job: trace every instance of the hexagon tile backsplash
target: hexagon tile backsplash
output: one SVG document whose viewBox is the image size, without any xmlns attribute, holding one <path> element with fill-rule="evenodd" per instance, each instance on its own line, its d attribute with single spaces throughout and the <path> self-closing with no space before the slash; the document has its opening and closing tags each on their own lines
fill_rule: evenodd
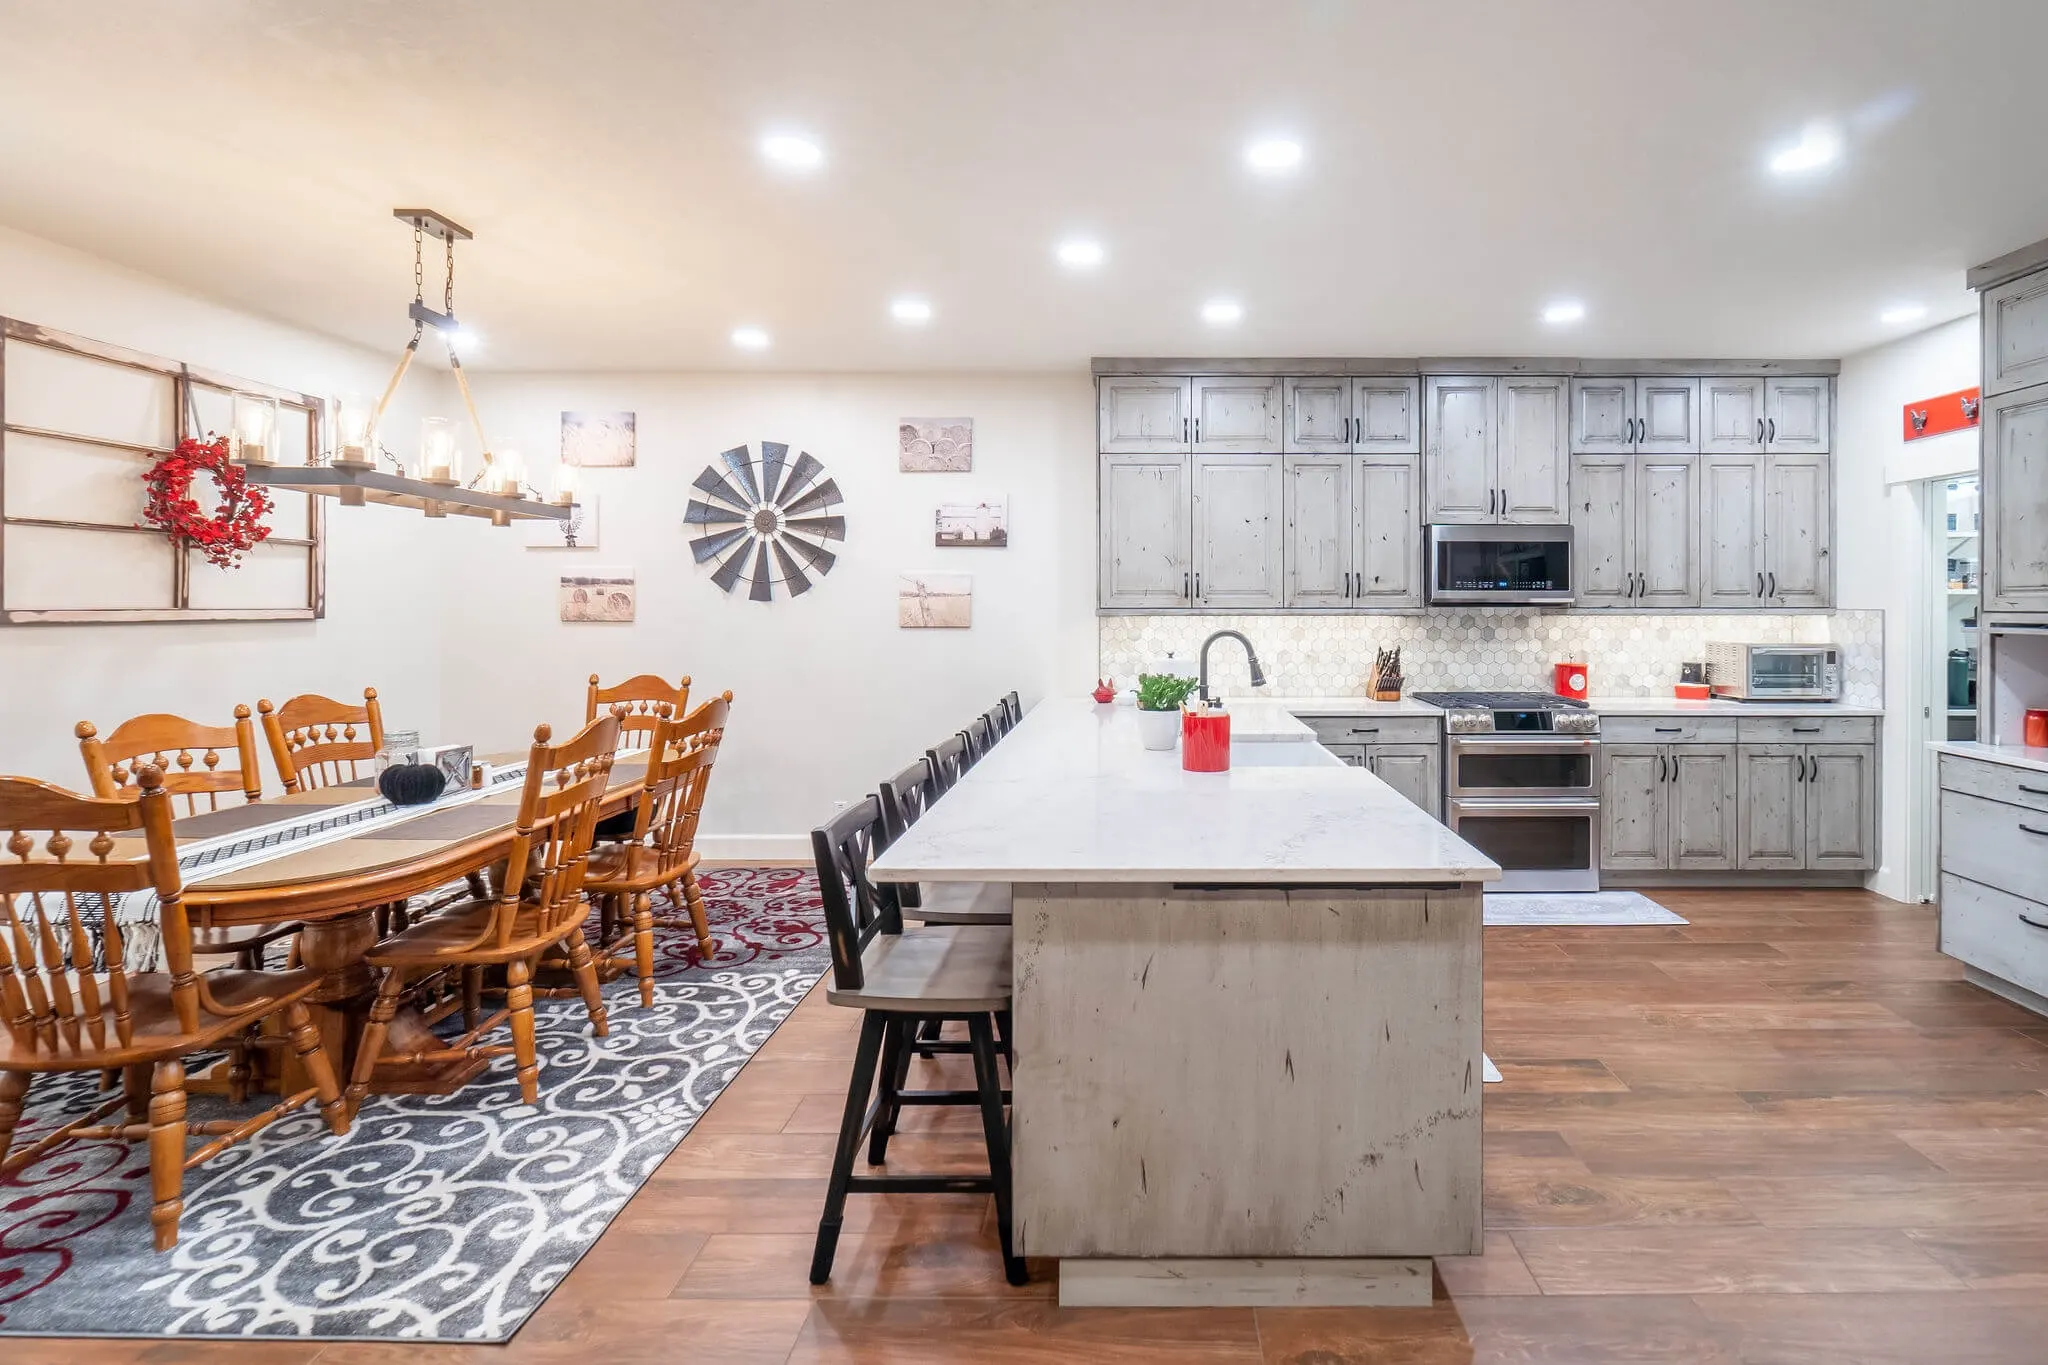
<svg viewBox="0 0 2048 1365">
<path fill-rule="evenodd" d="M 1554 662 L 1586 662 L 1593 696 L 1670 696 L 1682 662 L 1704 660 L 1707 642 L 1836 643 L 1843 650 L 1845 703 L 1883 705 L 1883 612 L 1842 610 L 1830 615 L 1748 614 L 1628 614 L 1440 609 L 1417 615 L 1108 616 L 1099 619 L 1099 673 L 1125 687 L 1167 653 L 1191 658 L 1207 635 L 1218 629 L 1239 629 L 1254 642 L 1269 680 L 1264 695 L 1293 697 L 1360 696 L 1377 648 L 1400 646 L 1407 690 L 1500 689 L 1549 691 Z M 1212 652 L 1212 684 L 1224 695 L 1251 694 L 1243 650 L 1228 642 Z"/>
</svg>

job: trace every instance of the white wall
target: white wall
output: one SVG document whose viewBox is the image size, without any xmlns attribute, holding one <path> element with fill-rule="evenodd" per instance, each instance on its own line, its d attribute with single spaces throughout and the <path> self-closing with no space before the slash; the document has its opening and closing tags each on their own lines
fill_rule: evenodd
<svg viewBox="0 0 2048 1365">
<path fill-rule="evenodd" d="M 582 491 L 599 499 L 600 545 L 594 552 L 524 549 L 515 530 L 450 524 L 448 569 L 443 581 L 445 738 L 492 748 L 522 746 L 543 719 L 561 733 L 581 721 L 587 675 L 690 674 L 696 698 L 730 688 L 736 705 L 705 817 L 703 849 L 710 856 L 807 856 L 803 835 L 840 801 L 862 795 L 1014 688 L 1027 701 L 1091 686 L 1096 650 L 1093 394 L 1088 376 L 479 375 L 476 388 L 496 447 L 517 449 L 531 471 L 553 473 L 562 411 L 636 411 L 639 463 L 632 469 L 579 470 Z M 763 604 L 720 592 L 691 555 L 683 519 L 693 478 L 725 448 L 766 439 L 811 452 L 840 486 L 849 531 L 835 567 L 805 596 Z M 572 565 L 629 566 L 638 577 L 638 619 L 631 625 L 562 624 L 557 620 L 556 578 Z M 967 631 L 900 630 L 896 623 L 898 573 L 935 568 L 972 574 L 974 625 Z M 972 474 L 899 473 L 896 429 L 902 417 L 967 416 L 975 420 Z M 933 514 L 938 501 L 1002 493 L 1011 499 L 1011 545 L 1004 549 L 934 549 Z"/>
<path fill-rule="evenodd" d="M 0 625 L 0 717 L 6 721 L 0 772 L 31 775 L 79 788 L 85 783 L 72 726 L 85 718 L 105 729 L 133 714 L 164 710 L 227 724 L 234 704 L 316 690 L 347 698 L 376 685 L 392 728 L 439 729 L 441 659 L 434 597 L 421 586 L 439 579 L 443 540 L 419 515 L 390 508 L 334 509 L 328 515 L 327 618 L 312 622 L 149 625 Z M 380 391 L 405 336 L 401 297 L 394 293 L 392 358 L 222 307 L 164 283 L 39 239 L 0 228 L 0 315 L 306 392 Z M 390 429 L 405 430 L 446 379 L 431 371 L 413 374 Z M 266 761 L 267 789 L 280 789 Z"/>
<path fill-rule="evenodd" d="M 1871 887 L 1894 898 L 1909 898 L 1907 854 L 1914 838 L 1912 793 L 1927 782 L 1929 769 L 1913 742 L 1919 730 L 1912 722 L 1923 700 L 1913 680 L 1929 666 L 1916 652 L 1912 618 L 1923 606 L 1926 532 L 1912 484 L 1890 479 L 1923 478 L 1975 469 L 1977 433 L 1969 431 L 1907 443 L 1902 436 L 1902 409 L 1906 403 L 1973 386 L 1979 377 L 1979 336 L 1974 314 L 1845 359 L 1837 388 L 1837 590 L 1839 607 L 1882 609 L 1886 624 L 1886 716 L 1883 724 L 1882 865 Z M 1944 639 L 1920 642 L 1926 650 L 1946 650 Z"/>
</svg>

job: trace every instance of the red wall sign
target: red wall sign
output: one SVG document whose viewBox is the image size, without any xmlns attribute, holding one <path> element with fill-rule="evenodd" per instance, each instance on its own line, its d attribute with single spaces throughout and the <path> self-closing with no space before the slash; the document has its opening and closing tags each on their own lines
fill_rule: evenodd
<svg viewBox="0 0 2048 1365">
<path fill-rule="evenodd" d="M 1903 405 L 1903 440 L 1908 442 L 1978 426 L 1981 407 L 1980 388 L 1974 387 Z"/>
</svg>

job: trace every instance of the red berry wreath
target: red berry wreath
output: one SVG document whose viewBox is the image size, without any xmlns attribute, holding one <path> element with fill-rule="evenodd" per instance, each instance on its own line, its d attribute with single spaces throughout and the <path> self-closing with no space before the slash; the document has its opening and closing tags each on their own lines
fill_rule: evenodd
<svg viewBox="0 0 2048 1365">
<path fill-rule="evenodd" d="M 189 437 L 180 440 L 174 452 L 159 459 L 142 475 L 147 489 L 144 522 L 167 533 L 172 540 L 196 548 L 208 562 L 221 567 L 234 567 L 237 561 L 271 533 L 262 520 L 271 509 L 271 500 L 261 487 L 248 484 L 246 471 L 230 461 L 225 437 L 204 441 Z M 213 477 L 220 491 L 219 507 L 210 517 L 190 495 L 194 477 L 203 472 Z"/>
</svg>

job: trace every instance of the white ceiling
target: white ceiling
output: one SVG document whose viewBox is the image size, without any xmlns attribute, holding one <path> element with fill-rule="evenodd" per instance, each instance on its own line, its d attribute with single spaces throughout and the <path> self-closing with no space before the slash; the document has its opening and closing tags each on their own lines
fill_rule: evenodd
<svg viewBox="0 0 2048 1365">
<path fill-rule="evenodd" d="M 295 323 L 385 348 L 405 339 L 411 246 L 391 207 L 431 205 L 477 231 L 459 258 L 459 311 L 486 339 L 473 364 L 495 368 L 1028 369 L 1082 367 L 1090 355 L 1374 355 L 1839 356 L 1911 329 L 1877 321 L 1884 305 L 1915 300 L 1934 322 L 1967 311 L 1964 268 L 2048 235 L 2048 5 L 2035 0 L 1473 0 L 1439 3 L 1349 0 L 549 0 L 0 0 L 0 221 Z M 1818 118 L 1841 125 L 1847 149 L 1834 171 L 1790 184 L 1765 171 L 1766 155 Z M 828 149 L 823 169 L 797 177 L 762 164 L 757 139 L 782 126 L 814 131 Z M 1306 164 L 1277 183 L 1246 171 L 1243 144 L 1271 130 L 1300 137 Z M 1085 230 L 1109 248 L 1104 268 L 1078 276 L 1053 262 L 1056 241 Z M 930 299 L 937 316 L 920 330 L 890 320 L 888 301 L 910 292 Z M 1566 295 L 1588 305 L 1582 325 L 1548 329 L 1538 309 Z M 1246 309 L 1234 329 L 1206 327 L 1199 304 L 1227 294 Z M 773 333 L 767 353 L 738 353 L 728 335 L 745 322 Z"/>
</svg>

